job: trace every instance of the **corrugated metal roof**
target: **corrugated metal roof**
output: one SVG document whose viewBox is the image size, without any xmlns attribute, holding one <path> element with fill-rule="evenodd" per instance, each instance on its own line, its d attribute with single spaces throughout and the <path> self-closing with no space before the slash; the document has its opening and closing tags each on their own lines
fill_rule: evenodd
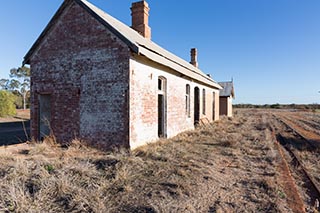
<svg viewBox="0 0 320 213">
<path fill-rule="evenodd" d="M 171 68 L 186 76 L 199 81 L 216 88 L 221 89 L 220 85 L 201 71 L 201 70 L 175 55 L 166 50 L 153 42 L 149 39 L 145 38 L 137 32 L 125 24 L 106 13 L 89 2 L 85 0 L 75 0 L 78 4 L 82 6 L 90 13 L 99 21 L 121 39 L 135 52 L 143 55 L 151 60 Z M 28 61 L 37 44 L 40 43 L 38 40 L 44 37 L 45 32 L 43 32 L 37 41 L 25 57 L 25 62 L 29 62 Z M 65 1 L 61 7 L 65 7 L 64 4 L 67 4 L 72 1 Z M 55 14 L 53 19 L 57 18 Z M 44 30 L 49 30 L 48 27 Z M 52 23 L 49 23 L 49 27 Z M 50 20 L 52 22 L 55 20 Z"/>
<path fill-rule="evenodd" d="M 215 87 L 220 88 L 220 87 L 214 80 L 210 78 L 199 69 L 182 59 L 166 50 L 153 42 L 149 39 L 147 39 L 140 35 L 139 33 L 123 23 L 106 13 L 89 2 L 85 0 L 79 0 L 82 2 L 89 8 L 105 21 L 108 23 L 116 30 L 120 33 L 133 44 L 135 44 L 138 48 L 138 53 L 142 54 L 148 58 L 161 64 L 168 66 L 173 69 L 185 75 L 198 80 Z"/>
<path fill-rule="evenodd" d="M 233 98 L 235 97 L 234 88 L 233 82 L 232 81 L 230 82 L 219 82 L 219 85 L 223 87 L 222 91 L 221 89 L 220 92 L 220 97 L 233 97 Z"/>
</svg>

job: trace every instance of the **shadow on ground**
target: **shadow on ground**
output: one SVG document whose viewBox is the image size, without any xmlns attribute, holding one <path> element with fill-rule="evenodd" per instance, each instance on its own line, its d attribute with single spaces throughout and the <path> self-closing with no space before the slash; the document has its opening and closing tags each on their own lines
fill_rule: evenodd
<svg viewBox="0 0 320 213">
<path fill-rule="evenodd" d="M 14 122 L 0 123 L 0 146 L 7 145 L 11 145 L 25 142 L 29 139 L 30 131 L 30 121 L 21 121 L 17 122 Z"/>
<path fill-rule="evenodd" d="M 285 137 L 280 134 L 277 134 L 277 140 L 284 146 L 290 146 L 297 150 L 302 151 L 316 151 L 320 150 L 320 141 L 318 140 L 309 140 L 309 141 L 305 139 L 297 137 Z"/>
</svg>

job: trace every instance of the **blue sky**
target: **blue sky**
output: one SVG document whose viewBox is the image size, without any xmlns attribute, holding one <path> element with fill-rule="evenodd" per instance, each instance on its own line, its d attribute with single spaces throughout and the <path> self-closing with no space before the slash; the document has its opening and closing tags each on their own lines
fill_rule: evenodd
<svg viewBox="0 0 320 213">
<path fill-rule="evenodd" d="M 186 0 L 182 1 L 162 0 L 148 0 L 151 9 L 150 14 L 150 25 L 152 29 L 152 40 L 168 50 L 188 61 L 191 47 L 198 48 L 199 67 L 205 72 L 211 74 L 216 81 L 222 81 L 229 80 L 233 77 L 235 84 L 236 98 L 235 103 L 254 103 L 258 104 L 271 103 L 320 103 L 320 47 L 320 0 Z M 0 78 L 7 78 L 10 68 L 20 66 L 25 54 L 42 31 L 62 2 L 62 0 L 31 0 L 25 1 L 17 0 L 3 1 L 0 10 L 0 25 L 1 29 L 0 40 Z M 131 0 L 91 0 L 91 2 L 110 14 L 128 25 L 131 24 L 130 10 Z"/>
</svg>

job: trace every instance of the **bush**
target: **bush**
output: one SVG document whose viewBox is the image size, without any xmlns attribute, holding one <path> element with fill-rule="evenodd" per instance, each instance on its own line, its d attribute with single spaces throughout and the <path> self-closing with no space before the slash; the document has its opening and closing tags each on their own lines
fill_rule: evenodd
<svg viewBox="0 0 320 213">
<path fill-rule="evenodd" d="M 277 104 L 273 104 L 269 107 L 272 109 L 280 109 L 281 107 L 281 106 L 278 102 Z"/>
<path fill-rule="evenodd" d="M 8 116 L 17 114 L 16 113 L 15 102 L 15 96 L 11 93 L 7 91 L 1 90 L 0 91 L 0 117 Z"/>
</svg>

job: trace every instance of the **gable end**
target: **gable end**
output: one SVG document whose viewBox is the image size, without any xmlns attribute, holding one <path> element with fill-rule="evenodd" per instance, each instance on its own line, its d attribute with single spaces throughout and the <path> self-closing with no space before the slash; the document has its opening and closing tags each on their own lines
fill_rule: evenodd
<svg viewBox="0 0 320 213">
<path fill-rule="evenodd" d="M 96 13 L 92 10 L 85 4 L 81 1 L 83 0 L 75 0 L 78 4 L 90 14 L 98 21 L 115 35 L 127 45 L 130 49 L 136 53 L 139 53 L 139 49 L 138 46 L 137 46 L 129 40 L 122 34 L 112 26 L 108 23 Z"/>
<path fill-rule="evenodd" d="M 47 35 L 54 25 L 55 25 L 59 18 L 65 10 L 65 9 L 69 7 L 72 2 L 75 2 L 91 15 L 100 23 L 104 26 L 112 33 L 126 44 L 130 49 L 136 53 L 140 52 L 139 51 L 139 48 L 135 44 L 131 42 L 124 36 L 103 19 L 80 0 L 65 0 L 48 24 L 38 38 L 31 48 L 27 53 L 24 58 L 23 65 L 28 64 L 30 64 L 30 59 L 34 53 L 40 45 L 43 40 Z"/>
</svg>

